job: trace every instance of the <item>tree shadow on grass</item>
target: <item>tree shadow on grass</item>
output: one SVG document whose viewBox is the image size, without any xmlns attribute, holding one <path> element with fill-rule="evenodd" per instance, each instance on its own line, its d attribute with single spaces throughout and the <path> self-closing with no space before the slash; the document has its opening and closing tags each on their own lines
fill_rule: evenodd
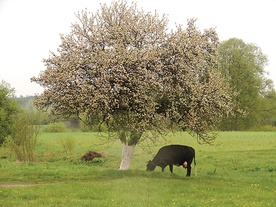
<svg viewBox="0 0 276 207">
<path fill-rule="evenodd" d="M 127 170 L 121 171 L 123 170 L 109 169 L 105 169 L 107 170 L 103 170 L 99 175 L 98 179 L 112 179 L 137 178 L 137 177 L 151 179 L 174 179 L 185 180 L 194 179 L 191 177 L 186 177 L 185 174 L 181 175 L 176 174 L 168 172 L 164 172 L 152 171 L 154 172 L 143 170 Z"/>
</svg>

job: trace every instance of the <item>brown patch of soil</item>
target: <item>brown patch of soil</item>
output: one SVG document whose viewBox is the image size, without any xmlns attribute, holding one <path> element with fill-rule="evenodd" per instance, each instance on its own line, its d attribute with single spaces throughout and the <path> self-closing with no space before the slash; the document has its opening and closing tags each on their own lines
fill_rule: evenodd
<svg viewBox="0 0 276 207">
<path fill-rule="evenodd" d="M 1 184 L 0 182 L 0 187 L 24 187 L 35 186 L 36 184 L 22 183 L 3 183 Z"/>
</svg>

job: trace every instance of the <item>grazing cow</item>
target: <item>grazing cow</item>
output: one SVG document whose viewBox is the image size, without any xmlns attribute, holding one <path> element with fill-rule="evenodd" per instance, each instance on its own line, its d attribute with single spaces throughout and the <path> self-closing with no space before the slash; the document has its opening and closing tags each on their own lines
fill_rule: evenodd
<svg viewBox="0 0 276 207">
<path fill-rule="evenodd" d="M 186 176 L 190 177 L 191 171 L 191 165 L 194 158 L 194 165 L 196 168 L 195 151 L 192 147 L 180 145 L 168 145 L 170 146 L 165 146 L 159 149 L 158 153 L 156 155 L 152 161 L 150 160 L 147 164 L 147 171 L 153 171 L 156 167 L 157 166 L 161 166 L 163 172 L 165 168 L 168 164 L 170 168 L 170 172 L 173 173 L 173 165 L 180 166 L 184 166 L 182 167 L 187 168 L 187 172 Z"/>
</svg>

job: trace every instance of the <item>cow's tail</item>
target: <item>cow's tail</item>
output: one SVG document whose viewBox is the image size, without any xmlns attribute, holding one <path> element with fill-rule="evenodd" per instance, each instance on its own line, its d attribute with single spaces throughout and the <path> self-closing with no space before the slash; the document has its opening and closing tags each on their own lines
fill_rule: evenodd
<svg viewBox="0 0 276 207">
<path fill-rule="evenodd" d="M 196 177 L 197 175 L 197 169 L 195 156 L 194 154 L 194 171 Z"/>
</svg>

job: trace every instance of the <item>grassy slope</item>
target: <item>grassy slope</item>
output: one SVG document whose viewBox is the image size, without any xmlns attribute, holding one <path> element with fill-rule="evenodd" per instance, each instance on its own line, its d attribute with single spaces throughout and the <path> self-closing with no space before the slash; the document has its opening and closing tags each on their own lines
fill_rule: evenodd
<svg viewBox="0 0 276 207">
<path fill-rule="evenodd" d="M 0 184 L 19 184 L 26 183 L 35 185 L 26 186 L 0 187 L 0 206 L 133 206 L 267 206 L 275 206 L 276 186 L 276 165 L 275 161 L 276 133 L 270 132 L 225 132 L 219 134 L 217 142 L 222 143 L 218 146 L 198 145 L 195 140 L 185 133 L 179 133 L 167 136 L 167 143 L 178 143 L 193 146 L 196 150 L 197 170 L 199 175 L 185 178 L 186 171 L 182 168 L 174 167 L 174 174 L 170 174 L 167 168 L 163 174 L 159 168 L 152 172 L 145 172 L 145 163 L 153 157 L 137 147 L 133 156 L 131 171 L 120 171 L 116 170 L 120 163 L 121 149 L 120 143 L 116 141 L 111 145 L 100 145 L 98 134 L 86 133 L 43 134 L 38 141 L 37 154 L 39 162 L 33 163 L 18 163 L 0 159 Z M 70 136 L 77 140 L 75 149 L 72 154 L 66 156 L 57 140 L 65 136 Z M 89 150 L 93 150 L 104 153 L 106 157 L 90 164 L 86 164 L 79 161 L 79 157 Z M 152 148 L 152 152 L 157 152 L 159 146 Z"/>
</svg>

